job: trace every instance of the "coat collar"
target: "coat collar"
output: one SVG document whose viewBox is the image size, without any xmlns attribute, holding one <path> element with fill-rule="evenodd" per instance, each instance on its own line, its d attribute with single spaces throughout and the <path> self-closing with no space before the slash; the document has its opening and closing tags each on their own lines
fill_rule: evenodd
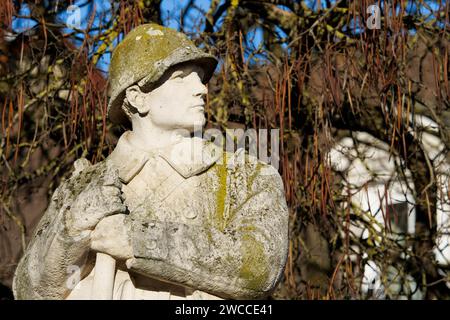
<svg viewBox="0 0 450 320">
<path fill-rule="evenodd" d="M 181 141 L 163 149 L 152 152 L 148 152 L 140 149 L 130 141 L 130 131 L 126 131 L 120 138 L 115 149 L 108 157 L 118 169 L 120 178 L 123 183 L 129 183 L 142 169 L 147 162 L 151 159 L 163 159 L 175 170 L 182 176 L 186 178 L 202 173 L 212 166 L 223 154 L 220 148 L 214 144 L 210 142 L 197 137 L 191 138 L 185 138 Z"/>
</svg>

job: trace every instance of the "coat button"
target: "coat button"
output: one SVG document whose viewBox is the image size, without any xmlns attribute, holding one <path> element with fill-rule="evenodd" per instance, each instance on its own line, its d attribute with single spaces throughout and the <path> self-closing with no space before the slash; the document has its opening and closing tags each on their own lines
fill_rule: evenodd
<svg viewBox="0 0 450 320">
<path fill-rule="evenodd" d="M 194 210 L 192 210 L 188 209 L 184 211 L 184 216 L 189 219 L 193 219 L 197 217 L 197 212 Z"/>
<path fill-rule="evenodd" d="M 157 244 L 156 240 L 151 240 L 147 242 L 146 247 L 148 250 L 152 250 L 156 249 L 157 245 Z"/>
</svg>

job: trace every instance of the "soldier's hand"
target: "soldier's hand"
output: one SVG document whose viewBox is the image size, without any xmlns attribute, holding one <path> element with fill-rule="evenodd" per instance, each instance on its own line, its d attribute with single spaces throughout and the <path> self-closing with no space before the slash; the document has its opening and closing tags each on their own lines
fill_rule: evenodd
<svg viewBox="0 0 450 320">
<path fill-rule="evenodd" d="M 130 225 L 127 223 L 125 215 L 121 214 L 122 215 L 115 215 L 104 218 L 98 223 L 91 235 L 91 247 L 94 251 L 106 253 L 119 260 L 126 260 L 133 257 L 133 251 L 130 238 Z"/>
<path fill-rule="evenodd" d="M 85 168 L 79 173 L 71 177 L 74 196 L 75 197 L 70 208 L 66 211 L 66 224 L 69 234 L 76 236 L 93 230 L 100 220 L 108 216 L 126 212 L 126 207 L 123 203 L 121 191 L 121 183 L 117 170 L 108 160 L 98 164 Z"/>
</svg>

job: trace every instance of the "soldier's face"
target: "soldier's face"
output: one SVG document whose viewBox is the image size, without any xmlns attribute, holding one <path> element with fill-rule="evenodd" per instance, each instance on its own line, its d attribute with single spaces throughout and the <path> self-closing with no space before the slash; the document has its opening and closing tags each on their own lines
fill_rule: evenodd
<svg viewBox="0 0 450 320">
<path fill-rule="evenodd" d="M 143 103 L 148 107 L 148 118 L 155 126 L 167 129 L 176 129 L 180 128 L 184 129 L 193 130 L 195 126 L 203 126 L 205 122 L 204 110 L 205 102 L 205 97 L 207 93 L 207 87 L 202 83 L 203 73 L 202 69 L 192 63 L 175 68 L 165 75 L 164 82 L 157 88 L 146 94 Z"/>
</svg>

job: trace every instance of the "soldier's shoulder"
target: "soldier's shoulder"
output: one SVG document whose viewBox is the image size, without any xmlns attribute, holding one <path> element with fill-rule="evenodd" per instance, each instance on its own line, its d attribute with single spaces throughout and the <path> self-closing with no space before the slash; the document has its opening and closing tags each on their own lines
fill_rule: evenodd
<svg viewBox="0 0 450 320">
<path fill-rule="evenodd" d="M 73 170 L 70 179 L 77 177 L 88 176 L 103 175 L 107 174 L 111 171 L 118 171 L 114 163 L 108 158 L 104 160 L 95 163 L 91 163 L 88 159 L 84 158 L 80 158 L 73 162 Z"/>
</svg>

